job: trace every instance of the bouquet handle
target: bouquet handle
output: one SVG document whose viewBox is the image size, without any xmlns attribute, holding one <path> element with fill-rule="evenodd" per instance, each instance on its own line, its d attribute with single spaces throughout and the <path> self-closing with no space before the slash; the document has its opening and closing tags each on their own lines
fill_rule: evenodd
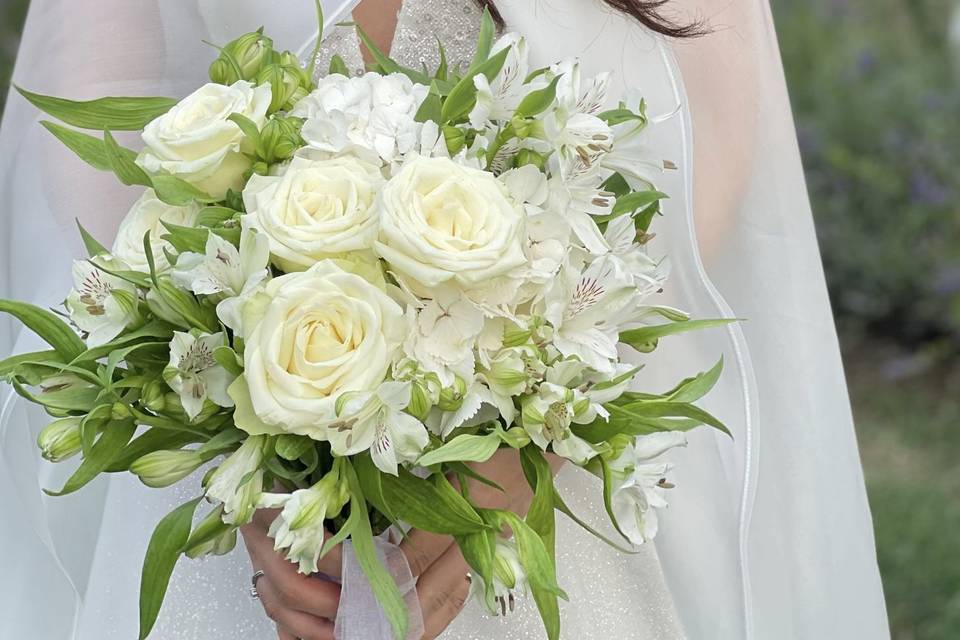
<svg viewBox="0 0 960 640">
<path fill-rule="evenodd" d="M 393 630 L 374 594 L 352 548 L 352 544 L 349 540 L 343 543 L 341 595 L 335 626 L 335 640 L 394 640 Z M 423 620 L 416 589 L 416 582 L 404 555 L 398 546 L 389 541 L 384 535 L 374 540 L 379 558 L 394 579 L 407 605 L 409 616 L 409 629 L 406 640 L 420 640 L 424 632 Z"/>
</svg>

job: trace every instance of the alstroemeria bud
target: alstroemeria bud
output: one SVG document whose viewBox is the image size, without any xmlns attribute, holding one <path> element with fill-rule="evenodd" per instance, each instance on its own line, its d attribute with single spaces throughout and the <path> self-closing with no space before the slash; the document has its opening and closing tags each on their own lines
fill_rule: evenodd
<svg viewBox="0 0 960 640">
<path fill-rule="evenodd" d="M 292 97 L 300 87 L 301 77 L 299 67 L 294 67 L 277 64 L 272 64 L 261 69 L 256 78 L 257 84 L 270 84 L 272 96 L 270 105 L 268 109 L 269 114 L 290 106 Z"/>
<path fill-rule="evenodd" d="M 209 68 L 208 74 L 212 82 L 228 86 L 240 79 L 233 66 L 227 60 L 222 57 L 218 57 L 211 64 Z"/>
<path fill-rule="evenodd" d="M 141 403 L 151 411 L 157 414 L 165 409 L 165 395 L 168 390 L 167 386 L 160 380 L 152 380 L 144 386 L 141 398 Z"/>
<path fill-rule="evenodd" d="M 277 54 L 273 49 L 273 39 L 263 35 L 259 30 L 241 36 L 223 47 L 223 53 L 232 56 L 239 68 L 242 79 L 253 81 L 262 67 L 273 62 Z"/>
<path fill-rule="evenodd" d="M 465 381 L 456 375 L 453 387 L 446 387 L 441 390 L 437 406 L 443 411 L 456 411 L 461 407 L 467 390 Z"/>
<path fill-rule="evenodd" d="M 503 435 L 503 439 L 510 447 L 518 449 L 522 448 L 528 445 L 531 441 L 530 437 L 523 428 L 515 427 L 506 431 Z"/>
<path fill-rule="evenodd" d="M 188 547 L 185 551 L 185 555 L 192 559 L 208 555 L 224 555 L 232 550 L 236 543 L 236 529 L 230 525 L 225 524 L 222 520 L 223 511 L 222 506 L 212 510 L 192 531 Z M 197 541 L 195 545 L 192 541 Z"/>
<path fill-rule="evenodd" d="M 261 131 L 257 151 L 258 155 L 268 163 L 279 162 L 290 158 L 304 143 L 300 133 L 303 123 L 302 119 L 290 117 L 280 118 L 274 117 L 267 122 Z"/>
<path fill-rule="evenodd" d="M 466 139 L 465 132 L 461 129 L 452 125 L 445 125 L 442 129 L 448 152 L 452 155 L 459 153 L 464 147 L 466 143 Z"/>
<path fill-rule="evenodd" d="M 275 443 L 275 451 L 277 455 L 285 460 L 292 461 L 297 460 L 304 455 L 313 446 L 313 442 L 309 437 L 287 434 L 282 434 L 277 439 Z"/>
<path fill-rule="evenodd" d="M 40 432 L 37 442 L 43 457 L 52 462 L 60 462 L 73 456 L 81 450 L 81 442 L 80 427 L 81 417 L 67 417 L 52 422 Z"/>
<path fill-rule="evenodd" d="M 423 384 L 418 381 L 413 381 L 411 384 L 411 396 L 410 401 L 406 409 L 408 413 L 419 419 L 422 422 L 426 420 L 432 406 L 427 395 L 427 391 Z"/>
<path fill-rule="evenodd" d="M 162 319 L 180 327 L 189 328 L 196 328 L 209 330 L 218 327 L 215 311 L 212 306 L 204 306 L 191 294 L 177 287 L 169 277 L 163 276 L 158 278 L 156 287 L 147 292 L 146 299 L 148 306 L 153 313 Z"/>
<path fill-rule="evenodd" d="M 130 467 L 130 471 L 138 476 L 145 485 L 154 488 L 160 488 L 167 487 L 181 480 L 189 475 L 203 464 L 205 460 L 199 453 L 193 450 L 174 450 L 172 451 L 156 451 L 145 455 L 135 461 Z"/>
<path fill-rule="evenodd" d="M 546 157 L 545 155 L 530 149 L 520 149 L 515 156 L 515 166 L 519 167 L 527 165 L 532 165 L 541 170 L 544 168 L 546 161 Z"/>
<path fill-rule="evenodd" d="M 115 421 L 122 421 L 131 417 L 131 412 L 129 407 L 125 404 L 119 401 L 114 403 L 111 408 L 111 419 Z"/>
</svg>

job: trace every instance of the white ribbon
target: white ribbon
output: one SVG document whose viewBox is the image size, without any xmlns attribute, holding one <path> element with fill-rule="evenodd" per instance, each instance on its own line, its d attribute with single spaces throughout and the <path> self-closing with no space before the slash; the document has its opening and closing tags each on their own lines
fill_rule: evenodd
<svg viewBox="0 0 960 640">
<path fill-rule="evenodd" d="M 343 543 L 342 563 L 341 596 L 335 626 L 335 640 L 395 640 L 392 628 L 356 558 L 351 542 Z M 409 617 L 409 628 L 406 640 L 420 640 L 424 632 L 423 620 L 416 589 L 416 580 L 413 576 L 405 556 L 398 546 L 388 541 L 385 535 L 374 539 L 378 558 L 394 579 L 407 606 Z"/>
</svg>

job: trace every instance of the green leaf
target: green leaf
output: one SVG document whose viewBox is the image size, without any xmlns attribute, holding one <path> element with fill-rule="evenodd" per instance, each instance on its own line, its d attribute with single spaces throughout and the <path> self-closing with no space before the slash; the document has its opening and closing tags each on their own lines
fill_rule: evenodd
<svg viewBox="0 0 960 640">
<path fill-rule="evenodd" d="M 227 118 L 237 124 L 246 138 L 251 141 L 254 146 L 259 145 L 260 135 L 260 131 L 256 123 L 242 114 L 234 112 Z"/>
<path fill-rule="evenodd" d="M 76 334 L 72 328 L 52 312 L 29 303 L 0 299 L 0 313 L 10 314 L 49 344 L 64 360 L 69 361 L 77 357 L 85 351 L 86 347 L 82 339 Z"/>
<path fill-rule="evenodd" d="M 130 158 L 128 151 L 118 144 L 108 129 L 104 131 L 104 147 L 107 159 L 113 172 L 124 185 L 131 185 L 152 186 L 152 181 L 146 172 Z"/>
<path fill-rule="evenodd" d="M 643 327 L 627 330 L 620 333 L 619 341 L 632 347 L 642 352 L 652 351 L 660 338 L 687 332 L 724 326 L 738 321 L 738 319 L 706 319 L 702 320 L 691 320 Z"/>
<path fill-rule="evenodd" d="M 619 434 L 638 436 L 663 431 L 687 431 L 702 425 L 708 425 L 730 435 L 729 431 L 723 423 L 706 411 L 689 403 L 658 400 L 644 400 L 621 405 L 622 398 L 603 406 L 611 413 L 608 420 L 599 419 L 588 425 L 577 425 L 573 427 L 574 433 L 591 443 L 603 442 Z"/>
<path fill-rule="evenodd" d="M 705 396 L 711 391 L 718 381 L 723 369 L 723 357 L 709 370 L 701 373 L 694 377 L 685 379 L 669 392 L 665 394 L 668 400 L 676 402 L 694 402 Z"/>
<path fill-rule="evenodd" d="M 31 352 L 11 356 L 0 361 L 0 381 L 15 377 L 31 385 L 37 384 L 46 377 L 51 375 L 49 371 L 51 367 L 59 367 L 59 365 L 64 364 L 62 356 L 54 350 Z"/>
<path fill-rule="evenodd" d="M 619 535 L 629 542 L 631 542 L 622 529 L 615 515 L 612 501 L 614 489 L 614 480 L 608 463 L 602 456 L 598 456 L 597 459 L 601 468 L 603 483 L 603 497 L 604 507 L 607 513 L 609 519 Z"/>
<path fill-rule="evenodd" d="M 516 109 L 516 115 L 522 117 L 532 117 L 540 114 L 550 107 L 556 99 L 556 92 L 558 81 L 563 76 L 557 75 L 550 83 L 547 87 L 532 92 L 525 96 Z"/>
<path fill-rule="evenodd" d="M 473 571 L 480 577 L 485 588 L 485 597 L 488 601 L 492 601 L 494 597 L 494 583 L 493 578 L 495 553 L 497 533 L 493 528 L 488 530 L 456 537 L 457 544 L 464 558 Z"/>
<path fill-rule="evenodd" d="M 200 210 L 196 219 L 196 225 L 204 227 L 216 227 L 221 226 L 227 221 L 233 218 L 238 212 L 228 207 L 214 206 L 207 206 Z"/>
<path fill-rule="evenodd" d="M 615 217 L 628 213 L 632 213 L 638 209 L 646 207 L 653 203 L 657 202 L 670 196 L 662 192 L 654 190 L 645 190 L 643 191 L 633 191 L 617 199 L 612 211 L 612 216 Z"/>
<path fill-rule="evenodd" d="M 134 421 L 112 422 L 107 425 L 100 437 L 85 455 L 82 463 L 61 489 L 57 492 L 45 491 L 49 496 L 60 496 L 75 492 L 87 484 L 108 468 L 115 459 L 119 456 L 131 439 L 136 429 Z"/>
<path fill-rule="evenodd" d="M 217 200 L 184 180 L 171 175 L 157 175 L 152 177 L 152 184 L 158 198 L 168 204 L 175 206 L 185 206 L 195 201 L 206 204 L 216 202 Z"/>
<path fill-rule="evenodd" d="M 242 361 L 236 352 L 231 348 L 225 345 L 214 348 L 213 356 L 217 363 L 233 375 L 238 376 L 243 373 L 243 365 Z"/>
<path fill-rule="evenodd" d="M 94 361 L 106 357 L 114 350 L 138 340 L 157 338 L 171 339 L 173 334 L 173 327 L 167 323 L 159 320 L 153 320 L 140 328 L 128 333 L 123 333 L 112 341 L 85 351 L 72 360 L 71 364 Z"/>
<path fill-rule="evenodd" d="M 417 464 L 424 467 L 451 461 L 470 462 L 484 462 L 494 455 L 499 448 L 501 441 L 499 435 L 495 433 L 484 435 L 474 435 L 466 434 L 458 436 L 449 441 L 438 448 L 428 452 L 421 456 Z"/>
<path fill-rule="evenodd" d="M 485 529 L 487 525 L 468 501 L 455 491 L 445 491 L 428 480 L 422 479 L 401 468 L 398 477 L 381 473 L 382 493 L 389 512 L 418 529 L 446 535 L 462 535 Z"/>
<path fill-rule="evenodd" d="M 178 560 L 189 540 L 194 512 L 201 499 L 197 498 L 182 505 L 163 518 L 155 529 L 148 546 L 142 570 L 140 591 L 139 640 L 145 640 L 152 630 L 162 605 L 171 575 Z"/>
<path fill-rule="evenodd" d="M 532 446 L 528 446 L 520 450 L 522 463 L 528 482 L 535 493 L 525 518 L 528 525 L 540 536 L 552 560 L 555 564 L 555 538 L 556 534 L 555 507 L 553 499 L 556 492 L 552 470 L 539 448 Z"/>
<path fill-rule="evenodd" d="M 420 106 L 415 116 L 415 120 L 422 123 L 427 121 L 440 122 L 442 105 L 441 98 L 435 82 L 431 84 L 431 89 L 426 96 Z"/>
<path fill-rule="evenodd" d="M 90 258 L 109 253 L 109 251 L 84 228 L 78 219 L 75 219 L 84 244 Z"/>
<path fill-rule="evenodd" d="M 438 49 L 439 61 L 438 66 L 434 75 L 436 80 L 447 80 L 449 71 L 449 67 L 445 48 L 439 38 L 435 36 Z"/>
<path fill-rule="evenodd" d="M 382 52 L 369 37 L 359 24 L 355 25 L 358 36 L 384 74 L 401 73 L 407 76 L 415 83 L 425 85 L 429 85 L 432 79 L 424 73 L 401 65 Z"/>
<path fill-rule="evenodd" d="M 569 507 L 562 498 L 558 492 L 555 492 L 554 499 L 554 503 L 557 510 L 563 513 L 579 526 L 603 542 L 622 553 L 634 555 L 641 551 L 627 548 L 616 543 L 592 527 L 576 515 Z"/>
<path fill-rule="evenodd" d="M 140 131 L 152 120 L 168 111 L 176 104 L 178 100 L 162 97 L 106 97 L 88 101 L 76 101 L 34 93 L 17 86 L 17 91 L 40 110 L 70 125 L 81 128 L 100 130 L 109 129 L 121 131 Z"/>
<path fill-rule="evenodd" d="M 331 58 L 328 70 L 328 75 L 337 74 L 350 77 L 350 72 L 346 64 L 343 59 L 339 54 L 336 54 Z"/>
<path fill-rule="evenodd" d="M 465 116 L 470 112 L 476 100 L 476 87 L 474 83 L 474 77 L 481 73 L 491 80 L 500 72 L 510 48 L 505 48 L 466 74 L 452 89 L 444 102 L 441 113 L 441 124 L 447 124 Z"/>
<path fill-rule="evenodd" d="M 484 7 L 475 54 L 470 66 L 471 70 L 476 69 L 488 59 L 492 48 L 495 31 L 495 25 L 488 7 Z"/>
<path fill-rule="evenodd" d="M 72 151 L 82 160 L 98 170 L 111 171 L 111 166 L 106 154 L 102 139 L 83 133 L 74 130 L 52 122 L 43 120 L 39 123 Z M 131 154 L 131 159 L 136 157 L 132 151 L 126 150 Z"/>
<path fill-rule="evenodd" d="M 549 640 L 558 640 L 560 632 L 560 618 L 557 597 L 567 597 L 559 587 L 556 580 L 556 569 L 542 540 L 532 528 L 515 514 L 509 511 L 497 511 L 503 522 L 512 529 L 517 545 L 518 554 L 527 576 L 531 591 L 543 621 Z"/>
<path fill-rule="evenodd" d="M 348 463 L 344 465 L 351 496 L 351 516 L 355 511 L 359 514 L 355 520 L 351 535 L 354 551 L 361 568 L 364 573 L 377 600 L 394 630 L 396 638 L 406 638 L 409 623 L 406 605 L 391 575 L 379 560 L 374 543 L 370 522 L 367 513 L 367 507 L 357 475 L 352 466 Z"/>
</svg>

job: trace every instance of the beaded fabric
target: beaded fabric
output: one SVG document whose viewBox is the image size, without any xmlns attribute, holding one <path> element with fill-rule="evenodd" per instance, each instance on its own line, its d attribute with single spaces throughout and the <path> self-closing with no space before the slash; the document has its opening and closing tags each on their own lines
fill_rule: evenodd
<svg viewBox="0 0 960 640">
<path fill-rule="evenodd" d="M 444 44 L 448 61 L 452 68 L 467 67 L 475 52 L 476 39 L 483 12 L 474 0 L 407 0 L 400 10 L 390 55 L 402 65 L 416 69 L 426 68 L 430 73 L 436 69 L 440 61 L 438 40 Z M 321 74 L 325 74 L 334 55 L 339 55 L 353 74 L 361 75 L 364 69 L 359 40 L 353 26 L 337 25 L 330 30 L 324 39 L 318 55 L 317 68 Z"/>
</svg>

